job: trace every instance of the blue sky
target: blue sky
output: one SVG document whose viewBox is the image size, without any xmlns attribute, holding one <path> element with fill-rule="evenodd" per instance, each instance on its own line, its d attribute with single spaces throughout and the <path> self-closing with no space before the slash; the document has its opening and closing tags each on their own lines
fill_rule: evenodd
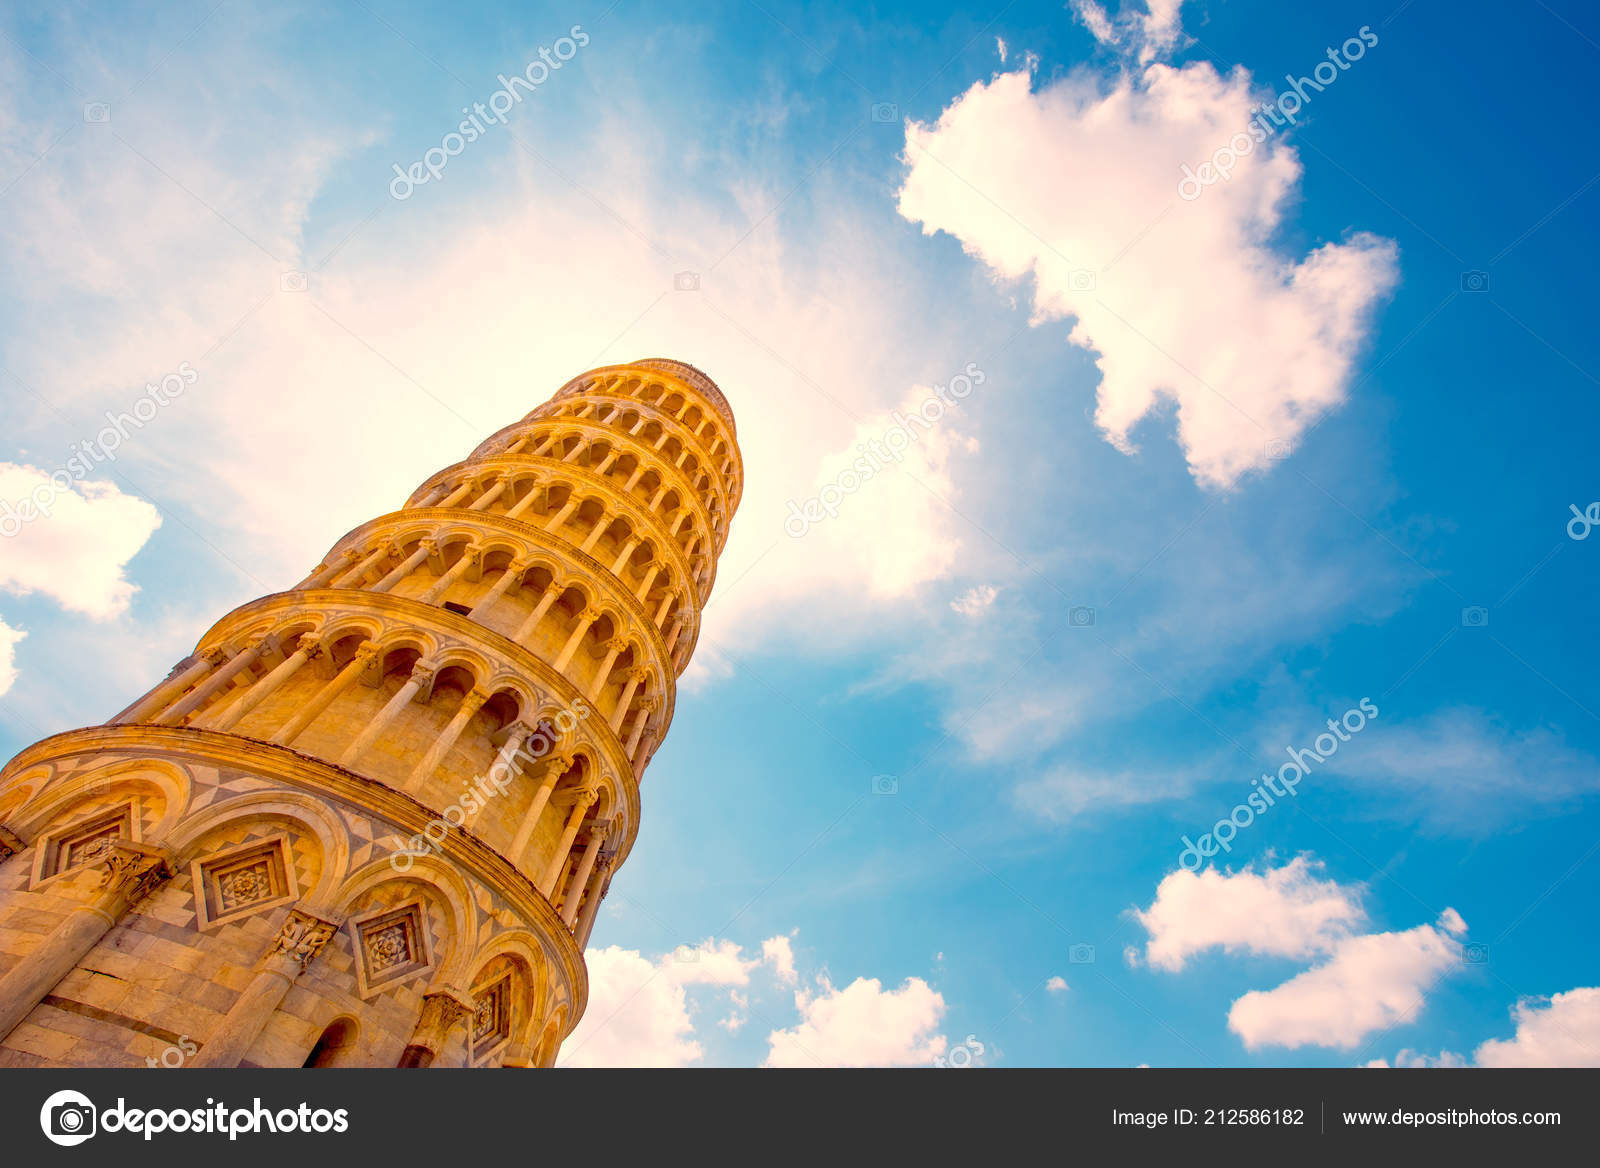
<svg viewBox="0 0 1600 1168">
<path fill-rule="evenodd" d="M 588 367 L 660 353 L 696 363 L 720 383 L 735 408 L 748 483 L 672 730 L 644 780 L 645 824 L 593 935 L 591 1012 L 564 1056 L 574 1063 L 976 1062 L 985 1065 L 1309 1065 L 1600 1062 L 1600 942 L 1594 935 L 1600 741 L 1593 592 L 1600 541 L 1572 539 L 1567 522 L 1594 502 L 1596 131 L 1577 85 L 1600 55 L 1600 25 L 1579 5 L 1158 3 L 1121 12 L 1055 5 L 642 5 L 179 5 L 0 11 L 0 389 L 6 408 L 0 496 L 14 504 L 63 467 L 75 481 L 0 545 L 0 750 L 110 716 L 166 671 L 228 607 L 294 583 L 336 539 Z M 1194 874 L 1179 855 L 1363 698 L 1380 711 Z M 965 370 L 982 376 L 890 465 L 797 538 L 784 519 Z M 388 185 L 560 37 L 576 52 L 403 201 Z M 1367 48 L 1192 200 L 1177 185 L 1350 37 Z M 67 461 L 153 383 L 186 369 L 194 378 L 86 475 Z"/>
</svg>

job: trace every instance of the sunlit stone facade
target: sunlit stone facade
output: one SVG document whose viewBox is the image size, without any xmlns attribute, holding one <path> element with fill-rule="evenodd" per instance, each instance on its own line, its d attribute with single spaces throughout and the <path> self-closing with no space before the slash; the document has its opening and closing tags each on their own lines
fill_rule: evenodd
<svg viewBox="0 0 1600 1168">
<path fill-rule="evenodd" d="M 0 770 L 0 1066 L 550 1066 L 586 1006 L 584 949 L 612 875 L 628 855 L 640 825 L 640 781 L 672 718 L 676 679 L 688 662 L 743 482 L 731 411 L 717 386 L 690 365 L 656 358 L 591 371 L 421 485 L 402 508 L 350 531 L 295 588 L 245 604 L 222 619 L 169 677 L 108 723 L 45 738 Z"/>
</svg>

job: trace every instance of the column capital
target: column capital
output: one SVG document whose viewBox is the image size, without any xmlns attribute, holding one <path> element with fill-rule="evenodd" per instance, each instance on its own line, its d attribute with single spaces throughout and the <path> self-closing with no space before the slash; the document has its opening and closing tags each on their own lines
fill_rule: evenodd
<svg viewBox="0 0 1600 1168">
<path fill-rule="evenodd" d="M 3 860 L 24 850 L 28 844 L 8 828 L 0 827 L 0 860 Z"/>
<path fill-rule="evenodd" d="M 589 624 L 595 623 L 602 617 L 603 613 L 600 609 L 593 607 L 587 607 L 579 615 L 580 620 Z"/>
<path fill-rule="evenodd" d="M 324 919 L 296 907 L 291 911 L 275 938 L 265 960 L 278 959 L 286 964 L 293 963 L 302 972 L 339 930 L 338 922 Z"/>
<path fill-rule="evenodd" d="M 429 991 L 424 997 L 422 1010 L 418 1025 L 418 1030 L 426 1029 L 442 1036 L 446 1034 L 464 1019 L 476 1011 L 476 1004 L 468 995 L 450 986 Z"/>
<path fill-rule="evenodd" d="M 647 682 L 651 673 L 647 667 L 638 667 L 630 668 L 626 675 L 627 680 L 641 684 Z"/>
<path fill-rule="evenodd" d="M 106 845 L 98 865 L 101 870 L 100 888 L 108 893 L 126 896 L 129 903 L 136 901 L 172 874 L 166 849 L 140 844 L 125 840 L 115 840 Z"/>
<path fill-rule="evenodd" d="M 629 643 L 624 637 L 614 637 L 607 640 L 604 645 L 607 650 L 619 654 L 627 650 Z"/>
</svg>

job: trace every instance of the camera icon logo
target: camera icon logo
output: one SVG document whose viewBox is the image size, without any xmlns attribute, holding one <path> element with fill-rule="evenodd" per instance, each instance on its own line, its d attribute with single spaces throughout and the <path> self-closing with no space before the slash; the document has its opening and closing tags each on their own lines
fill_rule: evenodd
<svg viewBox="0 0 1600 1168">
<path fill-rule="evenodd" d="M 1460 286 L 1462 292 L 1487 292 L 1490 287 L 1490 276 L 1488 272 L 1480 270 L 1472 270 L 1461 273 Z"/>
<path fill-rule="evenodd" d="M 1292 454 L 1292 443 L 1285 439 L 1272 439 L 1266 442 L 1264 450 L 1267 458 L 1272 461 L 1281 461 L 1287 459 Z"/>
<path fill-rule="evenodd" d="M 280 274 L 280 290 L 286 292 L 305 292 L 308 287 L 308 278 L 306 273 L 299 271 L 289 271 Z"/>
<path fill-rule="evenodd" d="M 59 1146 L 75 1146 L 93 1137 L 97 1130 L 97 1108 L 84 1094 L 70 1090 L 54 1092 L 45 1100 L 40 1113 L 41 1127 L 46 1138 Z"/>
<path fill-rule="evenodd" d="M 683 944 L 676 947 L 673 952 L 673 960 L 678 963 L 687 964 L 698 963 L 700 956 L 699 947 Z"/>
<path fill-rule="evenodd" d="M 1069 274 L 1069 283 L 1072 291 L 1094 291 L 1097 285 L 1095 271 L 1084 269 L 1074 269 Z"/>
<path fill-rule="evenodd" d="M 1481 943 L 1470 943 L 1463 946 L 1461 959 L 1464 964 L 1486 964 L 1489 959 L 1489 948 L 1487 944 Z"/>
<path fill-rule="evenodd" d="M 1094 945 L 1086 943 L 1079 943 L 1071 946 L 1068 952 L 1068 960 L 1070 964 L 1094 964 L 1096 959 L 1096 951 Z"/>
<path fill-rule="evenodd" d="M 699 273 L 691 271 L 682 271 L 674 275 L 673 282 L 674 290 L 680 292 L 698 292 L 701 286 Z"/>
<path fill-rule="evenodd" d="M 1096 622 L 1096 611 L 1093 607 L 1085 606 L 1075 606 L 1068 611 L 1069 625 L 1074 628 L 1089 627 L 1094 626 Z"/>
<path fill-rule="evenodd" d="M 111 119 L 111 108 L 108 103 L 100 102 L 90 102 L 83 105 L 83 119 L 85 123 L 100 124 L 108 123 Z"/>
<path fill-rule="evenodd" d="M 885 774 L 875 775 L 871 780 L 870 788 L 872 795 L 894 795 L 898 793 L 898 781 L 896 776 Z"/>
<path fill-rule="evenodd" d="M 1461 609 L 1461 622 L 1464 627 L 1486 627 L 1489 623 L 1489 612 L 1486 608 L 1479 606 L 1472 606 Z"/>
<path fill-rule="evenodd" d="M 873 122 L 883 124 L 895 123 L 899 121 L 898 104 L 886 102 L 873 103 L 870 109 L 870 117 Z"/>
</svg>

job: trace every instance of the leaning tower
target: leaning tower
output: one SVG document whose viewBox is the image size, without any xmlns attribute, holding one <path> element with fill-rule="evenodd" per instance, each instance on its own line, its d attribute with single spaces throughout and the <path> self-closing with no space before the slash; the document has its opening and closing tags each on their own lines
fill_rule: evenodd
<svg viewBox="0 0 1600 1168">
<path fill-rule="evenodd" d="M 732 414 L 716 384 L 689 364 L 650 358 L 590 371 L 419 487 L 403 507 L 350 531 L 303 582 L 228 613 L 164 681 L 106 724 L 56 735 L 27 748 L 0 771 L 0 1066 L 550 1066 L 586 1006 L 585 946 L 611 878 L 639 832 L 641 779 L 672 718 L 676 678 L 688 662 L 743 482 Z"/>
</svg>

